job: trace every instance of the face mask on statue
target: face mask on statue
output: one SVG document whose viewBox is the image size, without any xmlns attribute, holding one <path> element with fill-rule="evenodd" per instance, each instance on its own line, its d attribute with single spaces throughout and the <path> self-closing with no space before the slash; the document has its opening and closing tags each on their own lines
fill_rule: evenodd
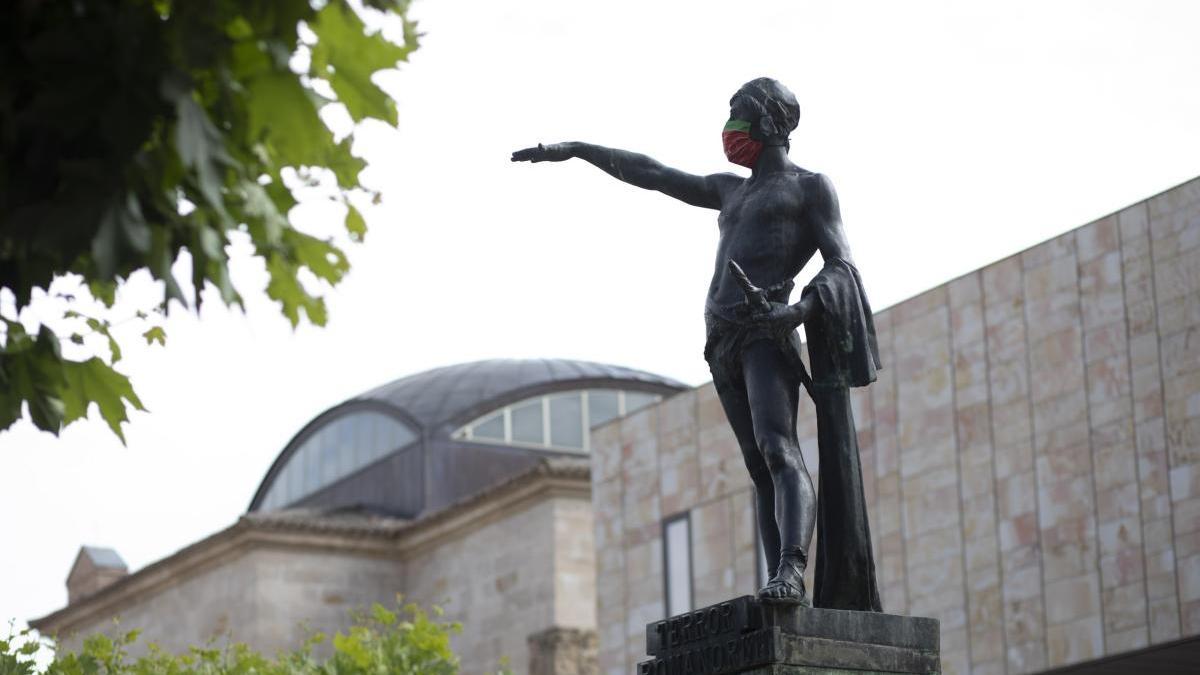
<svg viewBox="0 0 1200 675">
<path fill-rule="evenodd" d="M 723 128 L 722 139 L 725 155 L 730 162 L 749 168 L 753 168 L 764 147 L 764 142 L 754 140 L 750 136 L 750 123 L 742 120 L 730 119 Z"/>
</svg>

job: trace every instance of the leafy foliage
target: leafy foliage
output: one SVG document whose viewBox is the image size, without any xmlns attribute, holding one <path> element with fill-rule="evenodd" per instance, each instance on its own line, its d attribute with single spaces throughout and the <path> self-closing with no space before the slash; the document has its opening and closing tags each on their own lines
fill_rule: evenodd
<svg viewBox="0 0 1200 675">
<path fill-rule="evenodd" d="M 0 640 L 0 675 L 220 675 L 455 675 L 460 664 L 450 648 L 450 635 L 462 631 L 459 624 L 440 621 L 412 603 L 394 612 L 376 603 L 369 614 L 359 614 L 349 631 L 333 634 L 331 649 L 317 649 L 328 640 L 324 634 L 314 633 L 297 649 L 269 659 L 244 644 L 236 643 L 220 649 L 211 646 L 193 647 L 186 653 L 177 655 L 166 652 L 152 643 L 146 646 L 144 656 L 132 659 L 129 654 L 139 639 L 139 631 L 130 631 L 115 639 L 102 633 L 86 638 L 79 653 L 58 654 L 45 668 L 37 668 L 33 659 L 41 645 L 26 633 Z M 509 673 L 503 667 L 497 675 Z"/>
<path fill-rule="evenodd" d="M 242 232 L 270 274 L 266 291 L 294 327 L 302 318 L 321 326 L 327 321 L 324 300 L 300 280 L 305 274 L 332 286 L 349 270 L 345 253 L 331 241 L 300 232 L 288 219 L 298 201 L 293 188 L 332 184 L 330 196 L 347 206 L 345 227 L 351 241 L 362 241 L 366 223 L 347 197 L 358 190 L 363 161 L 351 152 L 354 133 L 338 140 L 319 115 L 325 105 L 342 105 L 355 123 L 371 117 L 395 125 L 396 105 L 372 80 L 373 74 L 405 60 L 418 43 L 415 24 L 407 18 L 408 0 L 363 0 L 361 10 L 346 0 L 45 0 L 0 3 L 0 290 L 8 289 L 14 301 L 0 348 L 0 429 L 9 427 L 26 409 L 35 426 L 55 433 L 95 405 L 118 437 L 129 406 L 142 408 L 127 379 L 111 367 L 121 356 L 109 319 L 68 311 L 91 334 L 109 338 L 109 358 L 74 361 L 63 357 L 55 330 L 42 323 L 33 337 L 18 319 L 40 290 L 64 274 L 81 282 L 95 299 L 111 309 L 119 285 L 143 268 L 162 284 L 161 313 L 171 300 L 198 311 L 204 287 L 215 288 L 224 304 L 242 306 L 242 297 L 230 278 L 227 249 L 232 232 Z M 388 11 L 400 17 L 405 39 L 399 45 L 366 28 L 361 12 Z M 176 279 L 174 269 L 184 251 L 191 260 L 190 284 Z M 150 327 L 143 335 L 148 342 L 166 343 L 162 327 Z M 70 342 L 83 345 L 85 333 L 74 332 Z"/>
</svg>

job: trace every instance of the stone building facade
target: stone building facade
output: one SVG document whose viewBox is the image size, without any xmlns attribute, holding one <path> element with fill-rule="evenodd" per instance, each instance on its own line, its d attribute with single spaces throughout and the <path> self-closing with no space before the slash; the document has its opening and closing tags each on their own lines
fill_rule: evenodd
<svg viewBox="0 0 1200 675">
<path fill-rule="evenodd" d="M 884 368 L 877 383 L 852 391 L 876 560 L 886 612 L 936 617 L 941 622 L 943 666 L 946 673 L 1028 673 L 1087 661 L 1200 635 L 1200 182 L 1199 178 L 916 296 L 876 315 Z M 666 525 L 684 516 L 688 523 L 687 574 L 693 608 L 751 592 L 761 583 L 750 481 L 711 384 L 680 394 L 592 432 L 597 565 L 597 612 L 601 672 L 628 674 L 642 657 L 644 625 L 667 614 Z M 810 473 L 818 472 L 814 415 L 809 401 L 802 402 L 798 434 Z"/>
<path fill-rule="evenodd" d="M 594 574 L 589 474 L 586 460 L 554 460 L 541 465 L 432 518 L 410 523 L 394 518 L 355 515 L 335 516 L 300 512 L 246 515 L 233 525 L 33 623 L 44 634 L 59 636 L 61 647 L 74 651 L 88 634 L 141 628 L 146 639 L 176 653 L 211 639 L 243 641 L 268 654 L 297 647 L 312 629 L 332 633 L 349 623 L 348 612 L 377 603 L 393 607 L 398 593 L 426 607 L 437 605 L 445 608 L 445 620 L 462 622 L 467 629 L 451 639 L 466 673 L 494 672 L 503 657 L 518 673 L 531 673 L 531 660 L 545 661 L 541 675 L 566 675 L 578 672 L 577 664 L 595 663 Z M 568 664 L 555 666 L 554 655 L 569 653 Z M 566 634 L 567 640 L 548 641 L 546 637 Z"/>
<path fill-rule="evenodd" d="M 596 363 L 548 359 L 483 361 L 446 367 L 402 378 L 325 411 L 298 432 L 266 474 L 246 514 L 229 527 L 130 574 L 114 551 L 84 546 L 68 577 L 68 606 L 30 623 L 70 651 L 90 633 L 142 629 L 144 638 L 172 651 L 229 637 L 269 654 L 298 647 L 311 630 L 333 633 L 351 623 L 349 611 L 403 599 L 445 609 L 445 620 L 463 623 L 464 630 L 450 639 L 465 674 L 494 672 L 504 659 L 514 672 L 535 675 L 593 675 L 596 671 L 595 573 L 588 428 L 684 390 L 681 384 L 649 373 Z"/>
</svg>

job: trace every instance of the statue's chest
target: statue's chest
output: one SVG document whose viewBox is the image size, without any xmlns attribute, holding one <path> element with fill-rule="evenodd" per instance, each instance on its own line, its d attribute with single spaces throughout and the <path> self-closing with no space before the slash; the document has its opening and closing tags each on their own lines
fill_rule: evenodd
<svg viewBox="0 0 1200 675">
<path fill-rule="evenodd" d="M 723 241 L 733 239 L 780 245 L 795 243 L 791 240 L 803 237 L 802 218 L 803 199 L 796 191 L 780 189 L 784 186 L 766 184 L 741 190 L 723 208 L 718 218 L 718 223 Z"/>
</svg>

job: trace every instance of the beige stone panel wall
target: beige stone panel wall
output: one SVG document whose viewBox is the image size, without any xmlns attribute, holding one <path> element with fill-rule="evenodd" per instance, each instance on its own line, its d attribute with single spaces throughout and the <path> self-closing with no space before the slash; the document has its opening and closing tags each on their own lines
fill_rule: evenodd
<svg viewBox="0 0 1200 675">
<path fill-rule="evenodd" d="M 1040 527 L 1042 539 L 1044 601 L 1046 617 L 1046 664 L 1052 667 L 1096 658 L 1104 653 L 1098 560 L 1097 518 L 1089 428 L 1088 392 L 1084 359 L 1075 232 L 1070 232 L 1023 253 L 1026 325 L 1029 349 L 1030 391 Z"/>
<path fill-rule="evenodd" d="M 970 671 L 977 673 L 1005 673 L 1003 606 L 1001 594 L 1000 562 L 994 472 L 994 450 L 991 437 L 987 350 L 984 327 L 982 276 L 975 272 L 951 282 L 948 287 L 951 337 L 955 434 L 958 456 L 958 477 L 961 499 L 963 548 Z"/>
<path fill-rule="evenodd" d="M 876 508 L 868 512 L 873 536 L 880 543 L 874 551 L 877 575 L 884 610 L 891 613 L 905 614 L 909 609 L 905 568 L 905 541 L 902 519 L 902 504 L 897 423 L 896 389 L 897 385 L 893 342 L 892 316 L 888 311 L 877 315 L 875 319 L 881 359 L 883 366 L 876 383 L 867 388 L 872 404 L 873 437 L 875 452 L 875 470 L 874 485 Z"/>
<path fill-rule="evenodd" d="M 1147 204 L 1142 202 L 1118 213 L 1133 406 L 1134 440 L 1138 474 L 1138 489 L 1142 535 L 1143 562 L 1150 642 L 1157 643 L 1180 637 L 1180 622 L 1172 507 L 1171 503 L 1158 323 Z"/>
<path fill-rule="evenodd" d="M 595 528 L 593 507 L 590 501 L 570 498 L 557 498 L 553 500 L 554 512 L 554 627 L 564 629 L 581 629 L 594 630 L 596 626 L 596 567 L 594 537 Z"/>
<path fill-rule="evenodd" d="M 669 398 L 661 404 L 658 434 L 660 438 L 658 459 L 659 491 L 661 498 L 661 510 L 667 516 L 684 511 L 699 501 L 701 481 L 698 449 L 697 392 L 693 390 Z"/>
<path fill-rule="evenodd" d="M 1096 499 L 1104 648 L 1105 653 L 1126 651 L 1148 645 L 1149 639 L 1137 457 L 1135 449 L 1132 389 L 1122 263 L 1119 215 L 1115 214 L 1076 230 L 1076 239 L 1089 429 Z"/>
<path fill-rule="evenodd" d="M 1194 180 L 1148 201 L 1149 224 L 1160 349 L 1160 358 L 1173 519 L 1173 531 L 1182 634 L 1200 633 L 1200 180 Z"/>
<path fill-rule="evenodd" d="M 247 556 L 254 562 L 256 581 L 254 596 L 255 630 L 266 654 L 299 645 L 310 629 L 331 633 L 350 624 L 349 612 L 367 608 L 377 602 L 389 607 L 394 606 L 397 593 L 402 592 L 402 564 L 394 559 L 352 555 L 336 552 L 300 551 L 280 548 L 256 550 Z M 233 633 L 240 640 L 240 632 L 234 629 Z"/>
<path fill-rule="evenodd" d="M 1031 672 L 1045 667 L 1045 615 L 1042 596 L 1041 539 L 1038 523 L 1038 492 L 1034 467 L 1028 360 L 1023 292 L 1023 277 L 1020 256 L 1013 256 L 982 270 L 986 347 L 997 502 L 997 535 L 1000 549 L 1002 598 L 1004 611 L 1005 662 L 1009 673 Z"/>
<path fill-rule="evenodd" d="M 557 498 L 536 501 L 461 536 L 444 541 L 406 557 L 404 583 L 407 598 L 425 605 L 438 605 L 444 608 L 446 620 L 463 622 L 468 628 L 452 638 L 452 647 L 462 660 L 463 672 L 468 674 L 494 671 L 504 656 L 515 672 L 526 672 L 528 668 L 527 637 L 555 625 L 555 580 L 557 517 L 563 509 L 570 509 Z"/>
<path fill-rule="evenodd" d="M 660 406 L 652 406 L 619 421 L 622 443 L 621 479 L 623 486 L 624 547 L 625 551 L 624 570 L 626 602 L 623 620 L 626 642 L 632 647 L 627 650 L 624 672 L 632 672 L 644 649 L 645 624 L 663 617 L 665 610 L 663 580 L 662 517 L 658 470 L 658 425 Z"/>
<path fill-rule="evenodd" d="M 257 548 L 199 572 L 189 572 L 185 579 L 135 600 L 118 615 L 79 629 L 74 636 L 64 636 L 67 650 L 78 650 L 82 637 L 96 632 L 121 633 L 135 628 L 143 630 L 141 645 L 153 641 L 168 650 L 178 652 L 210 639 L 222 640 L 230 636 L 268 654 L 297 647 L 310 630 L 332 632 L 350 624 L 348 611 L 378 602 L 391 605 L 401 586 L 401 567 L 396 560 L 338 553 L 290 549 Z"/>
<path fill-rule="evenodd" d="M 596 607 L 600 672 L 609 675 L 624 675 L 626 662 L 625 603 L 626 598 L 623 493 L 623 485 L 619 469 L 622 448 L 619 424 L 613 423 L 601 427 L 593 431 L 590 439 L 593 457 L 592 470 L 592 498 L 595 516 L 596 576 Z"/>
<path fill-rule="evenodd" d="M 905 535 L 905 576 L 910 614 L 937 618 L 941 622 L 943 667 L 947 673 L 963 673 L 969 668 L 959 486 L 954 427 L 954 391 L 951 358 L 950 324 L 946 288 L 940 287 L 889 309 L 892 321 L 893 366 L 897 380 L 897 412 L 903 527 Z"/>
</svg>

